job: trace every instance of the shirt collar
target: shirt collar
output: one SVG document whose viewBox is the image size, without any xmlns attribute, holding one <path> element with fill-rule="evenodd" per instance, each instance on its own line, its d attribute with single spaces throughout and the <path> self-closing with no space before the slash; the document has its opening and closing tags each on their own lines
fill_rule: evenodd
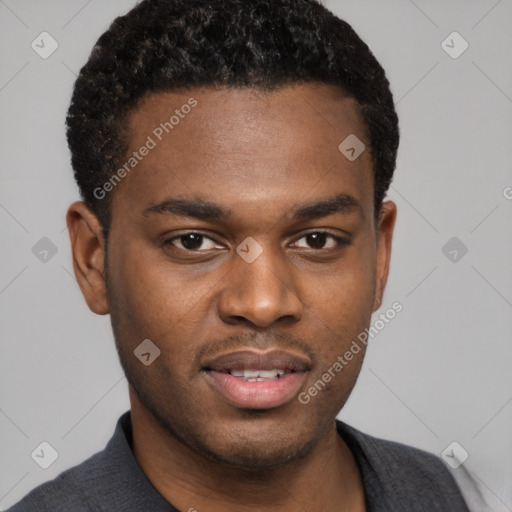
<svg viewBox="0 0 512 512">
<path fill-rule="evenodd" d="M 104 450 L 95 456 L 98 467 L 96 485 L 90 488 L 90 492 L 85 491 L 88 501 L 94 505 L 94 509 L 99 511 L 112 512 L 112 505 L 105 508 L 105 501 L 100 497 L 105 494 L 116 494 L 116 508 L 123 511 L 148 510 L 155 512 L 179 512 L 158 491 L 152 484 L 140 467 L 133 453 L 133 431 L 131 419 L 131 412 L 128 410 L 119 418 L 113 435 Z M 351 451 L 360 470 L 363 481 L 368 510 L 372 510 L 374 505 L 372 497 L 366 490 L 379 485 L 378 479 L 364 450 L 360 433 L 348 425 L 336 419 L 336 426 L 338 434 L 342 437 Z M 104 488 L 99 492 L 98 486 Z"/>
<path fill-rule="evenodd" d="M 131 412 L 127 411 L 119 418 L 113 435 L 104 450 L 95 456 L 95 486 L 86 486 L 84 492 L 87 496 L 87 500 L 93 505 L 90 509 L 105 512 L 111 512 L 115 510 L 126 512 L 132 511 L 149 510 L 153 512 L 179 512 L 157 490 L 143 472 L 136 459 L 133 452 L 133 435 L 131 419 Z M 112 506 L 112 501 L 104 497 L 115 496 L 115 507 Z"/>
</svg>

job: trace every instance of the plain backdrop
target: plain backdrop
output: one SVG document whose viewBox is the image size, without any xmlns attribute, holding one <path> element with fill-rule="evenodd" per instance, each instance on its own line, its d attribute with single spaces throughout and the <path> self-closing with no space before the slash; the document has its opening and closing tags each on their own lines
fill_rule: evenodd
<svg viewBox="0 0 512 512">
<path fill-rule="evenodd" d="M 512 51 L 511 0 L 387 0 L 331 0 L 325 4 L 354 27 L 386 69 L 397 104 L 401 130 L 401 142 L 395 179 L 389 193 L 399 210 L 389 282 L 381 312 L 398 300 L 404 309 L 372 339 L 359 382 L 339 418 L 371 434 L 413 445 L 440 455 L 454 441 L 470 455 L 461 467 L 452 471 L 457 478 L 470 474 L 494 511 L 512 511 L 512 242 L 510 224 L 512 209 L 512 72 L 510 62 Z M 105 447 L 120 414 L 129 408 L 126 382 L 117 358 L 108 317 L 95 316 L 87 309 L 73 275 L 64 213 L 69 203 L 78 198 L 65 139 L 64 122 L 74 80 L 95 42 L 112 20 L 132 7 L 133 0 L 0 0 L 0 107 L 1 111 L 0 190 L 1 265 L 0 276 L 0 507 L 7 508 L 33 488 Z M 45 440 L 58 452 L 58 459 L 47 470 L 37 466 L 30 454 Z M 45 31 L 59 44 L 55 52 L 44 60 L 30 45 Z M 50 239 L 52 248 L 44 262 L 36 254 L 42 237 Z"/>
</svg>

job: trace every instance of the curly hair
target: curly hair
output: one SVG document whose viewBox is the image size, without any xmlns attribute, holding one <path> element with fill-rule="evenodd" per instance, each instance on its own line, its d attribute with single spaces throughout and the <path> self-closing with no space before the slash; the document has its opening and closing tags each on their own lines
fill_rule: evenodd
<svg viewBox="0 0 512 512">
<path fill-rule="evenodd" d="M 337 17 L 316 0 L 144 0 L 125 15 L 115 19 L 105 33 L 99 38 L 75 83 L 70 107 L 66 119 L 68 144 L 70 149 L 75 178 L 83 200 L 97 215 L 106 233 L 110 224 L 111 198 L 98 199 L 93 192 L 108 180 L 122 161 L 128 150 L 127 118 L 144 95 L 153 92 L 186 89 L 203 86 L 247 87 L 269 90 L 289 84 L 315 82 L 336 86 L 346 95 L 356 100 L 367 130 L 374 174 L 374 201 L 376 215 L 393 177 L 399 140 L 398 119 L 388 81 L 383 69 L 370 50 L 348 23 Z"/>
</svg>

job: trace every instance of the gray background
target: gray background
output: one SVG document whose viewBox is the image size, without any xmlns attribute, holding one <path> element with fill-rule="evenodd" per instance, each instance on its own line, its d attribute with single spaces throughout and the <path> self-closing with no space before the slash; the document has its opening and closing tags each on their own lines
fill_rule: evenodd
<svg viewBox="0 0 512 512">
<path fill-rule="evenodd" d="M 373 339 L 357 387 L 340 418 L 373 435 L 407 443 L 439 454 L 454 440 L 470 454 L 466 462 L 452 473 L 458 478 L 466 471 L 480 487 L 494 511 L 512 511 L 512 343 L 512 242 L 510 231 L 512 184 L 512 70 L 511 0 L 450 1 L 413 0 L 331 0 L 326 4 L 355 28 L 385 67 L 396 99 L 402 134 L 396 177 L 389 194 L 399 209 L 391 272 L 382 312 L 399 300 L 404 310 Z M 0 368 L 0 507 L 6 509 L 29 490 L 104 447 L 119 415 L 129 407 L 126 383 L 115 352 L 108 317 L 97 317 L 87 310 L 73 275 L 64 216 L 67 205 L 78 197 L 71 172 L 63 125 L 74 79 L 98 36 L 115 16 L 124 13 L 133 5 L 133 0 L 31 0 L 0 0 L 0 35 L 3 61 L 0 67 L 1 153 L 0 221 L 2 262 L 0 276 L 1 347 Z M 50 442 L 60 456 L 46 471 L 29 456 L 42 441 Z M 30 46 L 42 31 L 48 31 L 60 46 L 48 59 L 42 59 Z M 450 58 L 440 44 L 455 30 L 470 44 L 457 59 Z M 441 250 L 451 237 L 457 237 L 469 251 L 453 263 Z M 43 263 L 31 250 L 42 237 L 50 238 L 58 252 Z M 455 40 L 452 51 L 462 48 Z"/>
</svg>

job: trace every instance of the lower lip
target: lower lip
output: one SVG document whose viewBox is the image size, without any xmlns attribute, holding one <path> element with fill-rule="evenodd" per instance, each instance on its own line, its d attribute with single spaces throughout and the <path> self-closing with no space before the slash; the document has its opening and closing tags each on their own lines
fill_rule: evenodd
<svg viewBox="0 0 512 512">
<path fill-rule="evenodd" d="M 304 373 L 300 372 L 289 373 L 282 377 L 274 380 L 249 382 L 230 375 L 232 374 L 213 371 L 206 372 L 208 379 L 228 402 L 240 408 L 259 409 L 265 409 L 277 407 L 286 403 L 295 397 L 299 391 Z"/>
</svg>

